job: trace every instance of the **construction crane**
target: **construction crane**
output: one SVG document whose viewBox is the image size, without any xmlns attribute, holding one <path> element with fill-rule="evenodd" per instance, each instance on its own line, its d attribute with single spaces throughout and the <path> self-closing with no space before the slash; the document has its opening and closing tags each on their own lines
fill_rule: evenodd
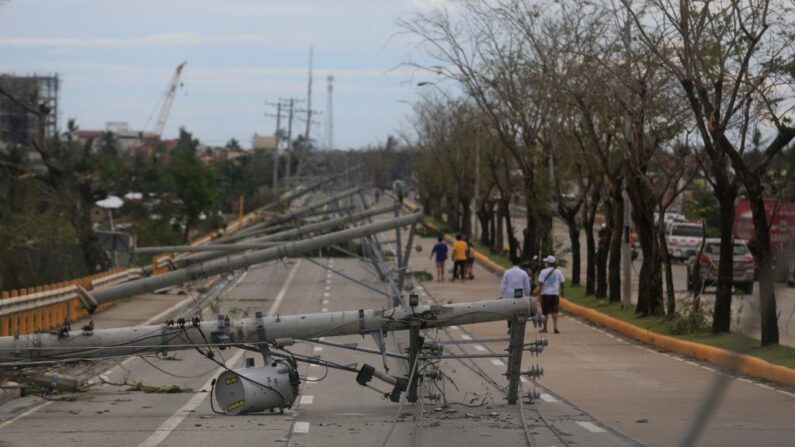
<svg viewBox="0 0 795 447">
<path fill-rule="evenodd" d="M 162 104 L 154 132 L 159 138 L 164 130 L 166 122 L 175 98 L 176 89 L 178 88 L 180 76 L 183 69 L 187 62 L 187 61 L 178 65 L 168 87 L 165 92 L 162 100 Z"/>
</svg>

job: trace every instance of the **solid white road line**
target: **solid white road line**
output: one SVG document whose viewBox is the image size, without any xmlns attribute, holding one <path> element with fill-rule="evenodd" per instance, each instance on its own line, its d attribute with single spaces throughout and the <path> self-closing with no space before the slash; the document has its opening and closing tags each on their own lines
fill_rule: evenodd
<svg viewBox="0 0 795 447">
<path fill-rule="evenodd" d="M 17 420 L 28 416 L 49 405 L 56 401 L 46 401 L 14 417 L 1 423 L 0 424 L 0 428 L 4 427 L 11 424 Z"/>
<path fill-rule="evenodd" d="M 593 433 L 602 433 L 607 431 L 591 422 L 589 422 L 577 421 L 577 424 L 588 430 Z"/>
<path fill-rule="evenodd" d="M 540 396 L 541 400 L 551 403 L 554 402 L 558 402 L 558 400 L 556 398 L 549 394 L 545 393 L 541 393 Z"/>
<path fill-rule="evenodd" d="M 178 410 L 162 424 L 143 442 L 138 447 L 156 447 L 172 433 L 186 417 L 208 397 L 210 393 L 202 390 L 210 389 L 212 382 L 216 376 L 225 370 L 224 368 L 219 368 L 191 399 Z M 231 368 L 241 357 L 246 351 L 240 350 L 227 360 L 226 364 L 227 368 Z"/>
<path fill-rule="evenodd" d="M 271 316 L 275 313 L 279 306 L 281 302 L 284 298 L 290 285 L 294 278 L 299 266 L 300 266 L 301 260 L 299 259 L 295 263 L 286 280 L 268 311 L 267 315 Z"/>
<path fill-rule="evenodd" d="M 302 421 L 300 422 L 294 422 L 293 427 L 293 433 L 298 434 L 305 434 L 309 432 L 309 428 L 310 424 L 309 422 Z"/>
<path fill-rule="evenodd" d="M 300 405 L 309 405 L 313 404 L 314 399 L 314 395 L 302 395 L 300 399 Z"/>
</svg>

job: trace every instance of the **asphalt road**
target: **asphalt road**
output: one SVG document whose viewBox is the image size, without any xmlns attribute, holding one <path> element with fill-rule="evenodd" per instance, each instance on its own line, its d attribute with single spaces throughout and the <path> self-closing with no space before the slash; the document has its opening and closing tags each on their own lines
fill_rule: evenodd
<svg viewBox="0 0 795 447">
<path fill-rule="evenodd" d="M 105 380 L 84 392 L 51 396 L 46 401 L 36 397 L 19 398 L 0 407 L 0 446 L 58 445 L 69 446 L 147 446 L 287 445 L 302 446 L 442 445 L 475 446 L 493 442 L 509 445 L 526 445 L 527 431 L 538 445 L 637 445 L 572 404 L 553 398 L 551 392 L 543 388 L 542 399 L 555 399 L 558 404 L 539 413 L 541 402 L 507 406 L 503 399 L 505 364 L 499 359 L 450 360 L 437 365 L 449 379 L 421 387 L 422 403 L 400 405 L 387 401 L 380 392 L 389 390 L 389 385 L 372 383 L 379 391 L 357 385 L 351 373 L 302 364 L 299 369 L 303 381 L 296 405 L 283 413 L 236 416 L 216 415 L 210 407 L 210 381 L 223 370 L 198 352 L 188 350 L 159 356 L 133 357 L 83 367 Z M 251 268 L 204 317 L 214 319 L 216 313 L 238 317 L 253 315 L 257 311 L 286 314 L 383 307 L 387 298 L 336 275 L 306 260 L 293 259 Z M 157 316 L 165 320 L 163 312 L 189 297 L 176 294 L 163 299 L 129 300 L 108 312 L 95 315 L 97 328 L 123 325 Z M 290 348 L 295 353 L 318 356 L 343 364 L 369 363 L 381 368 L 381 357 L 327 346 L 299 343 Z M 317 259 L 377 288 L 386 289 L 365 265 L 354 259 Z M 508 343 L 481 344 L 452 345 L 454 352 L 502 352 Z M 230 367 L 239 367 L 250 353 L 234 349 L 218 352 L 217 358 Z M 426 335 L 439 340 L 466 340 L 469 328 L 459 327 Z M 400 353 L 405 347 L 405 334 L 393 334 L 387 338 L 387 349 Z M 375 347 L 369 338 L 343 337 L 333 340 Z M 405 361 L 387 362 L 392 374 L 406 375 Z M 173 388 L 173 393 L 134 391 L 144 387 Z"/>
</svg>

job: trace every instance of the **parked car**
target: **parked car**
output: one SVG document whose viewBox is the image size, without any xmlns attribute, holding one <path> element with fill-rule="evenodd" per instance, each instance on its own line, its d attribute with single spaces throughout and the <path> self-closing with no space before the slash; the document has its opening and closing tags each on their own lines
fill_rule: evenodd
<svg viewBox="0 0 795 447">
<path fill-rule="evenodd" d="M 669 221 L 666 227 L 666 240 L 669 256 L 674 260 L 688 260 L 698 249 L 704 236 L 704 228 L 702 223 L 695 222 Z"/>
<path fill-rule="evenodd" d="M 688 290 L 696 290 L 703 286 L 716 284 L 718 277 L 718 268 L 720 257 L 720 238 L 707 238 L 705 242 L 703 253 L 698 260 L 694 254 L 687 263 L 687 284 Z M 733 276 L 732 281 L 735 288 L 749 294 L 753 293 L 754 283 L 755 260 L 745 240 L 734 240 L 733 247 Z M 695 268 L 697 261 L 700 266 L 700 274 L 695 274 Z"/>
</svg>

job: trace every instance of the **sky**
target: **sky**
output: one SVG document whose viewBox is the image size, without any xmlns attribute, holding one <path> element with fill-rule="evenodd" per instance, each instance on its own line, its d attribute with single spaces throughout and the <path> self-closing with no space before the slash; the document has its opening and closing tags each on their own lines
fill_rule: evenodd
<svg viewBox="0 0 795 447">
<path fill-rule="evenodd" d="M 151 131 L 155 126 L 159 104 L 178 63 L 188 61 L 163 136 L 172 139 L 183 125 L 205 144 L 223 145 L 232 137 L 248 148 L 254 133 L 273 134 L 276 119 L 264 115 L 275 111 L 264 103 L 290 97 L 306 100 L 309 48 L 314 47 L 314 75 L 312 108 L 327 113 L 326 75 L 335 77 L 333 100 L 334 144 L 336 148 L 359 148 L 407 130 L 410 104 L 420 93 L 416 83 L 432 80 L 430 75 L 406 67 L 405 62 L 423 60 L 415 38 L 404 34 L 395 21 L 416 11 L 445 6 L 445 0 L 0 0 L 0 73 L 29 74 L 58 74 L 61 79 L 59 126 L 63 131 L 67 118 L 75 118 L 80 129 L 104 129 L 106 122 L 127 122 L 131 129 Z M 325 141 L 324 116 L 319 116 L 311 134 L 322 147 Z"/>
</svg>

